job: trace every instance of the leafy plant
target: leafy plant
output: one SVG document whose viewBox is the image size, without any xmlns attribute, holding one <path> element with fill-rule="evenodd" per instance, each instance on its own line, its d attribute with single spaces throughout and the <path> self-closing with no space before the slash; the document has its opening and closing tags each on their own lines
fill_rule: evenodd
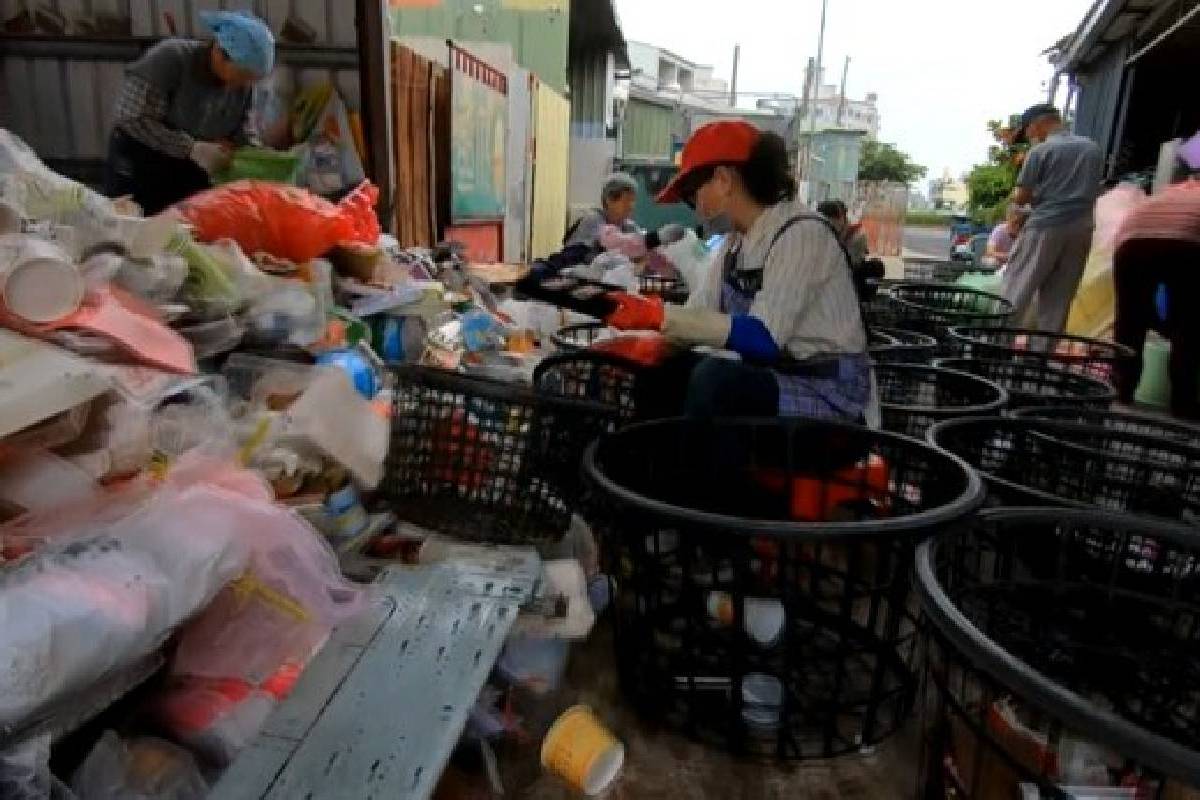
<svg viewBox="0 0 1200 800">
<path fill-rule="evenodd" d="M 868 140 L 863 145 L 860 161 L 858 179 L 864 181 L 879 181 L 909 184 L 925 176 L 927 169 L 923 166 L 913 163 L 908 155 L 891 144 Z"/>
<path fill-rule="evenodd" d="M 1028 150 L 1028 145 L 1014 143 L 1014 134 L 1017 122 L 1015 118 L 1010 118 L 1007 124 L 999 120 L 991 120 L 986 124 L 996 143 L 989 147 L 987 162 L 975 166 L 968 175 L 969 208 L 975 220 L 988 224 L 995 224 L 1005 216 L 1009 199 L 1016 184 L 1016 180 Z"/>
</svg>

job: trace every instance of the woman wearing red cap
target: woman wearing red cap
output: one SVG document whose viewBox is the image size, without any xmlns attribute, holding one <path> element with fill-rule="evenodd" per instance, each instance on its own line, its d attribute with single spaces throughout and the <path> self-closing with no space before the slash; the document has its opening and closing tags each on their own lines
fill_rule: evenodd
<svg viewBox="0 0 1200 800">
<path fill-rule="evenodd" d="M 658 197 L 658 203 L 685 202 L 694 207 L 710 233 L 729 233 L 710 270 L 685 306 L 665 305 L 658 299 L 615 292 L 616 309 L 606 320 L 609 325 L 624 330 L 658 330 L 678 344 L 708 346 L 737 353 L 741 361 L 715 357 L 698 359 L 688 377 L 686 411 L 693 415 L 805 416 L 863 421 L 874 398 L 864 330 L 847 255 L 829 222 L 795 202 L 796 184 L 783 139 L 740 121 L 714 122 L 696 131 L 683 150 L 681 172 Z"/>
</svg>

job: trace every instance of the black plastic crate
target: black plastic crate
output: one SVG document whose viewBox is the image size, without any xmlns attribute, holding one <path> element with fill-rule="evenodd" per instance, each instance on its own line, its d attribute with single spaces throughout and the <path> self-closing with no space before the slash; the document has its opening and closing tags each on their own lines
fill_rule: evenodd
<svg viewBox="0 0 1200 800">
<path fill-rule="evenodd" d="M 588 443 L 617 426 L 615 410 L 598 404 L 541 395 L 531 389 L 424 367 L 395 367 L 395 397 L 390 450 L 381 491 L 399 518 L 467 540 L 527 544 L 557 541 L 566 530 L 580 495 L 579 465 Z"/>
<path fill-rule="evenodd" d="M 806 420 L 673 420 L 636 424 L 593 445 L 585 460 L 585 472 L 594 489 L 594 525 L 601 535 L 614 585 L 616 652 L 622 688 L 641 713 L 696 738 L 740 754 L 784 760 L 832 757 L 870 747 L 901 727 L 914 708 L 917 611 L 910 599 L 912 555 L 916 540 L 970 514 L 984 500 L 980 477 L 959 460 L 909 438 L 856 426 Z"/>
<path fill-rule="evenodd" d="M 964 459 L 983 474 L 989 485 L 989 497 L 998 504 L 1077 506 L 1149 515 L 1191 522 L 1200 522 L 1200 450 L 1189 445 L 1086 425 L 1007 417 L 952 420 L 936 424 L 928 433 L 929 442 Z"/>
<path fill-rule="evenodd" d="M 1091 425 L 1119 432 L 1136 434 L 1153 438 L 1188 444 L 1194 447 L 1200 447 L 1200 427 L 1170 419 L 1150 416 L 1141 414 L 1100 409 L 1064 406 L 1066 407 L 1034 407 L 1016 410 L 1011 414 L 1018 418 L 1037 419 Z"/>
<path fill-rule="evenodd" d="M 946 338 L 948 329 L 957 326 L 1000 327 L 1005 325 L 1013 313 L 1012 304 L 1003 297 L 971 288 L 953 284 L 901 282 L 891 287 L 890 292 L 895 301 L 897 318 L 895 326 L 920 331 L 942 340 Z"/>
<path fill-rule="evenodd" d="M 590 322 L 566 326 L 558 330 L 551 338 L 552 342 L 559 351 L 573 351 L 585 349 L 598 342 L 617 335 L 616 330 L 609 327 L 604 322 Z"/>
<path fill-rule="evenodd" d="M 1024 783 L 1040 798 L 1100 797 L 1064 786 L 1125 786 L 1138 792 L 1120 797 L 1184 798 L 1186 787 L 1200 788 L 1200 672 L 1195 667 L 1200 638 L 1200 536 L 1188 527 L 1100 512 L 1057 509 L 1006 509 L 982 513 L 972 527 L 955 527 L 921 545 L 916 554 L 917 581 L 928 630 L 929 723 L 924 728 L 921 798 L 982 799 L 1031 796 Z"/>
<path fill-rule="evenodd" d="M 928 429 L 939 421 L 967 416 L 990 416 L 1000 414 L 1008 403 L 1007 393 L 996 384 L 971 374 L 933 367 L 907 364 L 878 363 L 873 367 L 881 405 L 882 427 L 887 430 L 923 439 Z"/>
<path fill-rule="evenodd" d="M 534 371 L 533 384 L 538 392 L 552 396 L 588 401 L 609 408 L 623 420 L 628 421 L 636 417 L 636 393 L 639 375 L 645 369 L 612 355 L 584 350 L 556 354 L 545 358 Z"/>
<path fill-rule="evenodd" d="M 869 329 L 869 341 L 868 348 L 871 359 L 878 363 L 930 364 L 938 353 L 938 341 L 932 337 L 918 332 L 895 328 L 876 327 Z"/>
<path fill-rule="evenodd" d="M 1067 334 L 1015 328 L 963 327 L 949 329 L 949 342 L 964 356 L 984 359 L 1024 361 L 1058 367 L 1079 374 L 1090 376 L 1106 382 L 1112 382 L 1115 369 L 1135 358 L 1134 352 L 1129 348 L 1111 341 Z"/>
<path fill-rule="evenodd" d="M 953 283 L 968 274 L 994 275 L 997 268 L 977 265 L 970 261 L 956 261 L 937 259 L 905 258 L 904 263 L 904 277 L 906 281 L 925 282 Z"/>
<path fill-rule="evenodd" d="M 678 304 L 686 303 L 689 297 L 689 292 L 685 283 L 679 276 L 642 275 L 639 279 L 639 289 L 642 295 L 657 296 L 667 302 Z"/>
<path fill-rule="evenodd" d="M 869 329 L 895 327 L 899 320 L 899 308 L 890 293 L 895 281 L 868 281 L 876 290 L 873 296 L 867 300 L 860 300 L 860 310 L 864 325 Z"/>
<path fill-rule="evenodd" d="M 1115 389 L 1107 383 L 1085 375 L 1080 375 L 1043 364 L 1021 361 L 969 358 L 945 358 L 934 361 L 935 366 L 967 372 L 989 380 L 1004 388 L 1009 393 L 1009 408 L 1016 409 L 1038 406 L 1075 406 L 1101 408 L 1108 408 L 1116 397 Z"/>
</svg>

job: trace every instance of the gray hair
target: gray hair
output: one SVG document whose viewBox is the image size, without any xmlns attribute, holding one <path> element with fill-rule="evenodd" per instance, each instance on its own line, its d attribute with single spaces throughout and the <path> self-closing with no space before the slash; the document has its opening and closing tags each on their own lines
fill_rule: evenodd
<svg viewBox="0 0 1200 800">
<path fill-rule="evenodd" d="M 638 184 L 635 178 L 624 172 L 616 172 L 609 175 L 604 182 L 601 195 L 602 203 L 615 198 L 626 192 L 636 193 L 638 189 Z"/>
</svg>

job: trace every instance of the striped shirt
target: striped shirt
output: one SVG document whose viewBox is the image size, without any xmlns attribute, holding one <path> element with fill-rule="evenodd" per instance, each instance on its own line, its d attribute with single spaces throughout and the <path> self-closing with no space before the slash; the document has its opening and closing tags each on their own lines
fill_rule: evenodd
<svg viewBox="0 0 1200 800">
<path fill-rule="evenodd" d="M 796 359 L 803 360 L 822 355 L 864 353 L 866 340 L 851 273 L 841 246 L 826 226 L 814 221 L 802 221 L 788 227 L 772 248 L 775 237 L 791 218 L 808 213 L 802 204 L 786 202 L 767 208 L 745 235 L 731 234 L 711 263 L 708 272 L 688 301 L 687 307 L 719 310 L 725 257 L 734 248 L 739 248 L 737 270 L 742 271 L 764 270 L 762 288 L 755 298 L 750 313 L 762 321 L 778 345 Z"/>
<path fill-rule="evenodd" d="M 1150 197 L 1138 204 L 1127 214 L 1114 240 L 1114 247 L 1118 248 L 1127 241 L 1137 239 L 1175 240 L 1200 244 L 1200 180 L 1189 180 L 1168 187 L 1156 195 Z"/>
</svg>

